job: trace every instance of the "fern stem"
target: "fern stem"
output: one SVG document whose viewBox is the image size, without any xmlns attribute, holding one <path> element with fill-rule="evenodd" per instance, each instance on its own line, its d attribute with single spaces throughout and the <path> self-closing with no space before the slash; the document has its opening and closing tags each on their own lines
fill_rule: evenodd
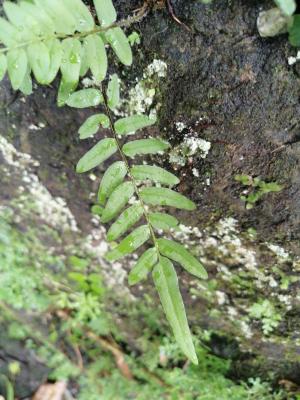
<svg viewBox="0 0 300 400">
<path fill-rule="evenodd" d="M 103 33 L 111 29 L 118 27 L 128 27 L 133 24 L 138 22 L 146 16 L 149 10 L 147 8 L 140 10 L 142 11 L 137 14 L 122 20 L 118 22 L 115 22 L 106 27 L 102 27 L 97 24 L 94 29 L 86 32 L 78 32 L 71 35 L 54 34 L 54 35 L 42 37 L 37 37 L 36 39 L 23 42 L 13 47 L 6 47 L 0 48 L 0 54 L 10 51 L 19 49 L 30 45 L 36 43 L 38 43 L 42 41 L 46 41 L 56 39 L 77 38 L 82 39 L 90 35 L 99 33 Z"/>
<path fill-rule="evenodd" d="M 154 230 L 150 221 L 149 215 L 145 204 L 142 198 L 136 181 L 131 172 L 130 166 L 127 158 L 123 151 L 115 129 L 111 112 L 108 105 L 107 96 L 101 85 L 101 90 L 104 100 L 104 104 L 106 113 L 109 119 L 110 129 L 116 141 L 118 150 L 127 170 L 127 173 L 134 186 L 135 192 L 137 196 L 141 206 L 143 209 L 143 213 L 148 226 L 153 243 L 157 253 L 159 259 L 160 255 L 157 239 Z"/>
</svg>

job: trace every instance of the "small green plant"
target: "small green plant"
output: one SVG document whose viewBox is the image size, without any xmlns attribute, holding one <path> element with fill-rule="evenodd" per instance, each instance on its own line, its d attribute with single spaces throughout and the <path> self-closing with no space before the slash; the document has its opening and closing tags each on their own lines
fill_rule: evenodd
<svg viewBox="0 0 300 400">
<path fill-rule="evenodd" d="M 4 1 L 2 6 L 8 19 L 0 18 L 0 39 L 3 45 L 0 51 L 0 78 L 7 72 L 14 90 L 20 90 L 27 95 L 32 92 L 32 75 L 39 84 L 48 85 L 54 80 L 60 71 L 61 75 L 57 101 L 59 106 L 67 105 L 79 109 L 101 106 L 101 112 L 91 115 L 79 129 L 80 139 L 92 138 L 102 126 L 109 135 L 102 139 L 79 160 L 76 169 L 78 173 L 84 173 L 98 166 L 115 154 L 119 154 L 120 160 L 113 163 L 105 172 L 99 188 L 97 206 L 92 210 L 99 214 L 103 223 L 112 223 L 106 236 L 114 247 L 106 256 L 107 260 L 114 262 L 135 251 L 144 244 L 151 242 L 150 247 L 145 251 L 129 274 L 129 284 L 136 284 L 147 277 L 148 273 L 152 271 L 153 280 L 168 320 L 181 349 L 192 362 L 197 363 L 197 358 L 189 328 L 173 262 L 179 263 L 185 270 L 199 278 L 206 279 L 207 274 L 203 266 L 179 243 L 160 236 L 159 232 L 167 233 L 178 224 L 177 218 L 160 211 L 165 206 L 186 210 L 194 210 L 196 206 L 193 202 L 171 188 L 179 184 L 179 179 L 168 171 L 154 165 L 133 165 L 132 160 L 138 156 L 161 153 L 170 148 L 170 144 L 160 138 L 149 137 L 124 143 L 134 133 L 155 123 L 155 119 L 144 115 L 132 115 L 116 120 L 113 114 L 120 104 L 120 84 L 117 74 L 111 75 L 107 85 L 105 81 L 108 68 L 108 62 L 106 46 L 110 46 L 121 63 L 127 66 L 132 65 L 132 52 L 128 39 L 121 27 L 126 26 L 138 18 L 133 16 L 130 20 L 118 22 L 116 11 L 111 0 L 94 0 L 94 6 L 99 24 L 95 20 L 89 8 L 80 0 L 35 0 L 16 3 Z M 89 287 L 96 289 L 91 277 L 85 278 L 76 272 L 70 276 L 84 292 Z M 87 87 L 76 91 L 80 79 L 90 72 L 91 76 Z M 132 232 L 117 244 L 116 243 L 126 232 L 133 228 Z M 133 227 L 142 220 L 142 226 Z M 123 211 L 128 203 L 132 205 Z M 152 208 L 159 207 L 159 213 Z"/>
<path fill-rule="evenodd" d="M 297 4 L 295 0 L 274 0 L 276 4 L 280 9 L 282 13 L 287 19 L 288 32 L 289 36 L 289 41 L 293 46 L 298 47 L 300 46 L 300 14 L 295 14 L 296 8 L 297 8 Z"/>
<path fill-rule="evenodd" d="M 0 374 L 0 385 L 2 382 L 5 388 L 6 396 L 5 400 L 14 400 L 14 390 L 13 386 L 11 382 L 6 375 L 4 375 Z M 1 400 L 1 395 L 0 398 Z"/>
<path fill-rule="evenodd" d="M 268 300 L 263 300 L 263 301 L 255 303 L 250 307 L 249 311 L 249 315 L 253 318 L 260 320 L 262 323 L 262 327 L 264 334 L 268 335 L 278 326 L 280 321 L 281 321 L 281 317 L 279 313 L 275 309 L 272 303 Z"/>
<path fill-rule="evenodd" d="M 241 200 L 245 201 L 246 205 L 246 209 L 248 210 L 252 209 L 257 202 L 266 194 L 274 192 L 280 192 L 284 187 L 275 182 L 266 183 L 259 178 L 258 177 L 254 178 L 248 175 L 236 175 L 235 180 L 245 186 L 249 187 L 251 191 L 249 194 L 240 196 Z"/>
</svg>

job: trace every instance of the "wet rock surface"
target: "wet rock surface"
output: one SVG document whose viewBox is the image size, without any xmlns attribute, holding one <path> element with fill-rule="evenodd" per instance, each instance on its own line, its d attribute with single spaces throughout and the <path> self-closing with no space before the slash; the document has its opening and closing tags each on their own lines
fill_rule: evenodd
<svg viewBox="0 0 300 400">
<path fill-rule="evenodd" d="M 268 39 L 261 38 L 257 32 L 256 20 L 263 3 L 259 1 L 237 1 L 229 3 L 221 0 L 207 6 L 193 0 L 173 0 L 174 10 L 178 18 L 191 28 L 191 33 L 178 25 L 164 9 L 151 12 L 143 21 L 132 28 L 141 34 L 142 42 L 135 50 L 135 64 L 132 69 L 125 69 L 122 79 L 127 83 L 123 95 L 141 78 L 144 70 L 155 58 L 167 63 L 167 76 L 160 81 L 154 101 L 162 103 L 158 111 L 160 132 L 175 146 L 179 146 L 189 138 L 193 140 L 202 139 L 211 144 L 206 156 L 198 150 L 178 164 L 174 158 L 159 159 L 171 170 L 175 169 L 181 180 L 179 190 L 197 202 L 197 213 L 179 213 L 185 225 L 198 228 L 201 233 L 189 232 L 178 239 L 188 244 L 197 252 L 208 269 L 210 276 L 210 284 L 194 283 L 188 275 L 180 274 L 182 289 L 194 328 L 200 326 L 216 333 L 216 339 L 211 341 L 214 352 L 235 358 L 236 376 L 250 376 L 255 371 L 267 376 L 270 369 L 274 370 L 277 378 L 287 378 L 300 383 L 299 364 L 299 283 L 291 278 L 299 273 L 300 206 L 299 77 L 297 65 L 288 66 L 287 58 L 296 52 L 289 45 L 285 36 Z M 38 88 L 28 99 L 12 92 L 5 80 L 1 87 L 0 133 L 21 152 L 30 154 L 40 164 L 33 167 L 38 178 L 51 194 L 64 199 L 84 234 L 89 234 L 93 227 L 90 210 L 99 181 L 93 177 L 75 175 L 74 169 L 77 160 L 95 141 L 79 142 L 77 133 L 78 127 L 92 111 L 81 111 L 57 107 L 55 101 L 55 88 Z M 260 199 L 250 211 L 240 197 L 244 189 L 234 178 L 236 174 L 245 174 L 267 182 L 276 181 L 285 187 L 281 192 L 268 194 Z M 11 201 L 16 186 L 22 183 L 1 171 L 2 186 L 6 188 L 0 195 L 0 203 Z M 275 312 L 267 317 L 262 313 L 259 319 L 249 314 L 253 304 L 262 302 L 267 296 Z M 121 13 L 124 17 L 142 4 L 138 1 L 115 1 Z M 263 318 L 279 322 L 269 334 L 263 333 Z M 280 246 L 279 251 L 290 251 L 286 258 L 267 247 L 268 242 Z M 235 346 L 224 346 L 226 336 L 234 338 Z M 248 228 L 257 230 L 255 236 L 248 235 Z M 94 171 L 98 178 L 105 169 Z M 151 134 L 158 135 L 159 131 L 156 127 Z M 137 297 L 142 290 L 135 289 L 134 293 Z M 283 276 L 290 282 L 282 285 Z M 106 132 L 99 132 L 98 138 L 103 137 Z M 280 315 L 277 320 L 273 314 Z"/>
</svg>

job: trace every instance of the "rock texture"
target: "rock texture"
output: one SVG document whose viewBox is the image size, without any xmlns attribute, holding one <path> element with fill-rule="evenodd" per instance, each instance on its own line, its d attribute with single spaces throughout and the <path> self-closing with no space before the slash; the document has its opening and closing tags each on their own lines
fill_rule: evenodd
<svg viewBox="0 0 300 400">
<path fill-rule="evenodd" d="M 172 144 L 175 150 L 159 161 L 171 170 L 175 170 L 181 179 L 179 190 L 193 199 L 197 205 L 197 212 L 191 214 L 181 213 L 184 225 L 178 239 L 192 248 L 200 257 L 209 271 L 210 279 L 207 283 L 196 282 L 179 270 L 181 283 L 193 328 L 207 329 L 210 333 L 210 346 L 215 353 L 234 359 L 233 375 L 239 377 L 251 376 L 259 373 L 265 377 L 272 371 L 276 382 L 284 378 L 300 384 L 299 365 L 300 347 L 299 292 L 300 218 L 299 65 L 289 66 L 287 59 L 296 52 L 289 45 L 285 36 L 262 40 L 256 29 L 256 20 L 262 5 L 259 0 L 227 2 L 219 0 L 208 6 L 194 0 L 173 0 L 174 12 L 192 31 L 187 31 L 173 20 L 165 9 L 154 10 L 143 21 L 132 28 L 141 34 L 142 44 L 135 47 L 135 63 L 133 68 L 123 70 L 124 96 L 131 91 L 146 111 L 158 110 L 160 133 L 157 127 L 149 131 L 152 135 L 163 134 Z M 58 108 L 55 103 L 55 88 L 37 88 L 32 96 L 25 99 L 22 95 L 13 93 L 5 81 L 1 88 L 0 133 L 21 152 L 29 154 L 38 162 L 34 173 L 52 196 L 63 198 L 75 219 L 81 235 L 90 235 L 94 227 L 90 213 L 100 176 L 104 169 L 95 171 L 89 178 L 76 175 L 73 168 L 77 160 L 93 142 L 83 143 L 78 140 L 77 129 L 89 112 Z M 249 211 L 241 199 L 245 187 L 235 180 L 237 173 L 284 185 L 282 191 L 265 195 Z M 2 167 L 0 202 L 8 204 L 15 197 L 15 188 L 21 184 L 11 173 L 9 180 Z M 143 74 L 155 59 L 167 64 L 166 76 Z M 139 2 L 116 1 L 121 15 L 125 16 L 139 6 Z M 123 106 L 128 109 L 137 103 L 129 102 Z M 143 290 L 136 288 L 133 293 L 137 297 Z M 141 96 L 150 96 L 152 101 L 141 100 Z M 3 156 L 1 164 L 6 162 Z"/>
</svg>

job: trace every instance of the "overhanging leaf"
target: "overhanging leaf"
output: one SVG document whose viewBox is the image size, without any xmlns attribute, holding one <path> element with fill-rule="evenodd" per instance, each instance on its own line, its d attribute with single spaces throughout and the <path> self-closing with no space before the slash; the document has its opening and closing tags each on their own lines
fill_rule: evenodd
<svg viewBox="0 0 300 400">
<path fill-rule="evenodd" d="M 81 44 L 79 40 L 74 38 L 67 38 L 62 41 L 62 50 L 63 54 L 61 66 L 61 71 L 63 76 L 67 81 L 72 82 L 78 82 L 80 69 L 81 55 Z"/>
<path fill-rule="evenodd" d="M 34 76 L 38 83 L 43 84 L 47 83 L 50 65 L 50 56 L 49 51 L 46 45 L 42 42 L 38 42 L 29 45 L 27 49 L 28 60 L 33 72 Z"/>
<path fill-rule="evenodd" d="M 134 115 L 132 116 L 131 116 L 119 119 L 114 125 L 117 134 L 121 135 L 125 135 L 134 133 L 138 130 L 154 124 L 157 120 L 151 119 L 145 115 Z"/>
<path fill-rule="evenodd" d="M 50 63 L 47 77 L 46 78 L 46 84 L 50 84 L 55 78 L 58 73 L 61 64 L 62 58 L 62 47 L 61 43 L 58 39 L 54 39 L 52 40 L 46 41 L 45 44 L 48 48 L 50 60 Z"/>
<path fill-rule="evenodd" d="M 112 0 L 94 0 L 94 3 L 98 18 L 102 26 L 108 26 L 115 22 L 117 18 L 116 10 L 115 9 Z"/>
<path fill-rule="evenodd" d="M 76 19 L 72 13 L 72 11 L 67 7 L 63 1 L 59 0 L 35 0 L 35 2 L 41 9 L 46 10 L 47 14 L 51 16 L 51 18 L 54 22 L 56 32 L 63 34 L 70 35 L 74 33 L 77 27 L 77 23 Z"/>
<path fill-rule="evenodd" d="M 127 38 L 123 31 L 120 27 L 116 27 L 118 28 L 109 29 L 105 34 L 106 39 L 111 46 L 114 51 L 116 55 L 119 59 L 124 65 L 128 66 L 132 64 L 132 52 Z"/>
<path fill-rule="evenodd" d="M 12 47 L 16 44 L 16 40 L 18 32 L 16 28 L 5 19 L 1 17 L 0 18 L 0 40 L 4 45 L 8 47 Z"/>
<path fill-rule="evenodd" d="M 120 244 L 112 250 L 106 254 L 106 259 L 109 261 L 114 261 L 118 260 L 126 255 L 133 253 L 134 251 L 142 245 L 149 239 L 150 235 L 150 231 L 148 225 L 142 225 L 136 229 L 120 242 Z"/>
<path fill-rule="evenodd" d="M 163 213 L 158 212 L 156 213 L 150 213 L 149 216 L 150 221 L 153 226 L 157 229 L 169 231 L 171 229 L 175 229 L 178 224 L 179 223 L 177 219 L 173 216 Z"/>
<path fill-rule="evenodd" d="M 110 166 L 106 171 L 103 177 L 99 188 L 98 195 L 98 202 L 103 205 L 111 194 L 123 181 L 127 173 L 127 169 L 125 163 L 122 161 L 117 161 Z"/>
<path fill-rule="evenodd" d="M 6 73 L 7 69 L 7 60 L 6 55 L 2 54 L 0 54 L 0 80 L 1 82 L 4 77 Z"/>
<path fill-rule="evenodd" d="M 203 266 L 190 252 L 185 249 L 186 248 L 177 242 L 162 238 L 157 240 L 159 249 L 162 255 L 166 256 L 174 261 L 179 263 L 182 267 L 190 273 L 202 279 L 207 279 L 208 277 L 207 273 Z"/>
<path fill-rule="evenodd" d="M 16 28 L 18 30 L 22 33 L 22 38 L 28 40 L 34 37 L 34 34 L 40 34 L 41 30 L 37 21 L 29 14 L 25 12 L 23 8 L 22 8 L 17 4 L 10 1 L 3 1 L 3 8 L 8 19 Z"/>
<path fill-rule="evenodd" d="M 275 0 L 275 2 L 277 5 L 286 16 L 291 16 L 296 10 L 296 1 L 294 0 Z"/>
<path fill-rule="evenodd" d="M 61 106 L 65 105 L 66 100 L 70 97 L 71 93 L 76 89 L 78 82 L 70 82 L 64 79 L 64 77 L 62 77 L 59 87 L 57 99 L 57 103 L 59 107 L 63 107 Z"/>
<path fill-rule="evenodd" d="M 142 140 L 137 140 L 126 143 L 123 147 L 123 153 L 129 157 L 133 158 L 137 155 L 152 154 L 161 153 L 163 152 L 170 147 L 169 143 L 166 142 L 160 139 L 140 139 Z"/>
<path fill-rule="evenodd" d="M 121 184 L 113 191 L 108 200 L 105 208 L 102 214 L 101 222 L 105 223 L 111 221 L 122 209 L 128 202 L 133 195 L 135 190 L 132 182 L 125 182 Z"/>
<path fill-rule="evenodd" d="M 25 74 L 24 78 L 19 90 L 24 94 L 27 96 L 31 94 L 32 94 L 32 86 L 31 71 L 30 67 L 28 64 L 27 70 Z"/>
<path fill-rule="evenodd" d="M 117 151 L 117 145 L 115 139 L 105 138 L 99 142 L 80 159 L 77 165 L 76 169 L 77 173 L 83 173 L 89 170 L 94 168 L 107 159 L 113 154 Z"/>
<path fill-rule="evenodd" d="M 21 86 L 23 82 L 27 69 L 28 61 L 26 53 L 23 49 L 17 49 L 19 50 L 14 50 L 8 51 L 7 56 L 7 67 L 9 76 L 11 83 L 12 86 L 14 90 L 18 90 Z"/>
<path fill-rule="evenodd" d="M 128 278 L 129 285 L 134 285 L 138 283 L 142 280 L 146 278 L 148 274 L 156 263 L 158 259 L 158 256 L 156 248 L 151 248 L 144 252 L 130 272 Z"/>
<path fill-rule="evenodd" d="M 180 292 L 176 273 L 172 263 L 167 258 L 161 257 L 158 263 L 154 268 L 152 275 L 157 290 L 159 294 L 164 311 L 178 343 L 184 353 L 193 363 L 197 365 L 198 361 L 187 320 L 183 301 Z"/>
<path fill-rule="evenodd" d="M 101 125 L 105 128 L 109 128 L 109 121 L 108 117 L 104 114 L 97 114 L 90 116 L 81 126 L 79 130 L 80 139 L 85 139 L 90 137 L 94 135 L 98 130 L 100 125 Z"/>
<path fill-rule="evenodd" d="M 121 236 L 129 229 L 139 221 L 143 214 L 143 207 L 139 204 L 138 203 L 131 206 L 122 213 L 110 228 L 107 234 L 107 237 L 108 241 L 112 241 L 117 239 Z"/>
<path fill-rule="evenodd" d="M 85 40 L 83 40 L 81 50 L 81 58 L 80 73 L 80 77 L 84 77 L 87 73 L 90 67 L 89 63 L 89 59 L 87 55 L 88 50 L 87 49 L 87 41 Z"/>
<path fill-rule="evenodd" d="M 88 58 L 88 63 L 93 76 L 98 84 L 100 82 L 105 78 L 107 71 L 107 57 L 105 47 L 103 42 L 100 36 L 96 34 L 92 35 L 89 35 L 86 39 L 85 49 L 87 58 Z"/>
<path fill-rule="evenodd" d="M 87 6 L 80 0 L 64 0 L 64 3 L 72 13 L 77 23 L 76 24 L 76 30 L 80 32 L 86 32 L 91 31 L 94 27 L 94 20 Z"/>
<path fill-rule="evenodd" d="M 194 203 L 186 197 L 170 189 L 165 188 L 147 187 L 140 190 L 140 194 L 143 200 L 148 204 L 174 207 L 180 209 L 190 210 L 194 210 L 196 207 Z"/>
<path fill-rule="evenodd" d="M 131 168 L 131 172 L 133 176 L 136 180 L 151 180 L 155 182 L 161 183 L 162 185 L 173 186 L 178 184 L 179 180 L 176 176 L 162 168 L 156 166 L 142 165 L 138 165 Z"/>
<path fill-rule="evenodd" d="M 83 89 L 76 92 L 70 95 L 66 102 L 67 105 L 71 107 L 78 108 L 82 108 L 93 107 L 99 105 L 102 101 L 103 103 L 103 97 L 101 93 L 98 89 L 89 88 L 87 89 Z"/>
<path fill-rule="evenodd" d="M 34 4 L 24 0 L 23 0 L 19 2 L 20 7 L 21 7 L 26 14 L 31 15 L 39 24 L 41 31 L 41 33 L 53 34 L 55 31 L 55 25 L 53 20 L 47 13 L 44 8 L 40 7 L 36 4 Z"/>
<path fill-rule="evenodd" d="M 297 14 L 293 16 L 293 22 L 292 26 L 289 29 L 289 40 L 291 44 L 291 45 L 296 47 L 300 46 L 300 14 Z"/>
<path fill-rule="evenodd" d="M 60 68 L 62 73 L 62 78 L 59 90 L 58 97 L 58 105 L 60 106 L 64 105 L 66 101 L 69 97 L 72 92 L 76 89 L 79 79 L 80 74 L 81 58 L 81 44 L 79 40 L 73 38 L 69 38 L 62 41 L 62 57 L 61 64 Z"/>
</svg>

